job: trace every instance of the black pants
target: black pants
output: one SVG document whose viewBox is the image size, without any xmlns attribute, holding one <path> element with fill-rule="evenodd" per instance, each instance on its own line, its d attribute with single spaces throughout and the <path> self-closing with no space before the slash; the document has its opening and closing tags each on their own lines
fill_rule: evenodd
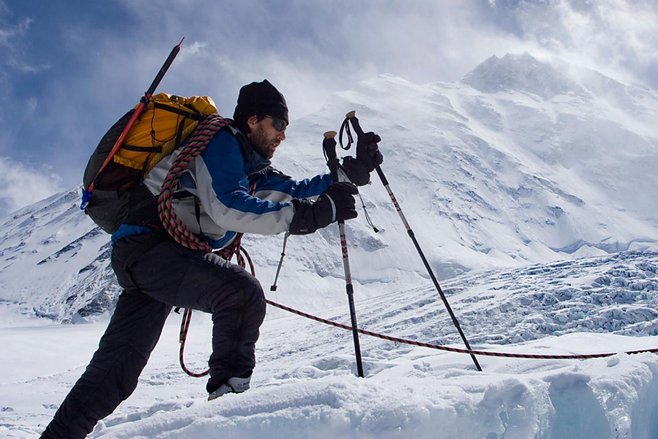
<svg viewBox="0 0 658 439">
<path fill-rule="evenodd" d="M 213 324 L 212 351 L 209 361 L 210 375 L 206 390 L 212 391 L 231 376 L 247 376 L 255 367 L 255 345 L 265 313 L 265 303 L 262 289 L 258 281 L 243 269 L 214 255 L 186 249 L 172 241 L 153 233 L 123 238 L 114 245 L 112 255 L 112 266 L 123 289 L 110 322 L 89 365 L 67 396 L 41 438 L 82 438 L 92 431 L 97 422 L 114 411 L 116 407 L 134 391 L 138 378 L 159 338 L 165 321 L 173 305 L 212 313 Z"/>
</svg>

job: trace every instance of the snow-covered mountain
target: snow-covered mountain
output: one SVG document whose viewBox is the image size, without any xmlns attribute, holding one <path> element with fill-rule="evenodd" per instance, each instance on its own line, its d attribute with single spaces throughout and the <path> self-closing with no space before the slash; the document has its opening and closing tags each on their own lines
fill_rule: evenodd
<svg viewBox="0 0 658 439">
<path fill-rule="evenodd" d="M 0 241 L 0 299 L 7 304 L 17 306 L 24 313 L 30 313 L 60 321 L 69 321 L 103 312 L 112 307 L 120 290 L 109 264 L 110 246 L 108 236 L 97 227 L 79 209 L 80 200 L 79 189 L 59 194 L 16 212 L 2 221 Z"/>
<path fill-rule="evenodd" d="M 282 171 L 299 177 L 325 169 L 320 147 L 323 131 L 337 128 L 345 111 L 355 108 L 364 128 L 381 134 L 385 173 L 466 334 L 475 350 L 544 354 L 616 353 L 658 347 L 658 204 L 656 200 L 658 153 L 658 96 L 654 91 L 622 83 L 599 73 L 542 61 L 525 54 L 489 58 L 459 82 L 419 85 L 391 76 L 381 76 L 332 96 L 320 112 L 292 123 L 287 140 L 275 159 Z M 257 349 L 258 363 L 250 391 L 206 403 L 202 383 L 184 375 L 177 363 L 178 319 L 171 317 L 132 397 L 98 425 L 91 437 L 232 438 L 346 437 L 373 438 L 418 437 L 461 438 L 658 438 L 658 358 L 654 354 L 620 355 L 592 360 L 525 360 L 478 356 L 485 372 L 477 372 L 468 356 L 361 337 L 366 379 L 356 378 L 351 334 L 269 307 Z M 93 317 L 110 308 L 119 292 L 108 264 L 109 239 L 80 212 L 78 189 L 51 197 L 0 220 L 0 343 L 9 360 L 0 364 L 0 436 L 14 438 L 37 437 L 89 360 L 106 323 Z M 360 192 L 380 233 L 373 233 L 361 216 L 347 226 L 359 325 L 371 331 L 436 344 L 463 345 L 380 182 L 375 181 Z M 290 238 L 277 292 L 267 292 L 268 298 L 344 323 L 349 322 L 336 226 L 331 226 L 314 235 Z M 265 288 L 273 278 L 281 250 L 282 238 L 250 236 L 244 239 Z M 186 350 L 187 362 L 195 370 L 203 367 L 209 350 L 210 316 L 195 312 Z M 87 326 L 58 324 L 89 319 Z"/>
<path fill-rule="evenodd" d="M 324 171 L 320 137 L 325 130 L 337 129 L 345 112 L 355 108 L 364 128 L 382 136 L 383 168 L 392 188 L 440 280 L 474 269 L 524 265 L 621 251 L 658 249 L 658 201 L 656 197 L 658 158 L 658 96 L 654 91 L 621 83 L 599 73 L 542 61 L 525 54 L 489 58 L 459 82 L 418 85 L 386 74 L 358 85 L 354 90 L 333 94 L 319 113 L 292 122 L 287 141 L 275 157 L 275 164 L 288 174 L 301 177 Z M 0 300 L 24 311 L 60 321 L 74 321 L 109 309 L 118 292 L 108 261 L 108 238 L 80 212 L 77 188 L 23 209 L 0 221 Z M 361 217 L 347 225 L 356 291 L 367 298 L 427 282 L 427 276 L 382 185 L 373 174 L 374 183 L 360 191 L 374 223 L 383 231 L 375 234 Z M 343 289 L 342 268 L 335 229 L 328 228 L 312 236 L 291 238 L 285 260 L 277 299 L 317 309 L 337 303 L 330 292 Z M 263 284 L 272 282 L 283 238 L 253 236 L 245 239 Z"/>
</svg>

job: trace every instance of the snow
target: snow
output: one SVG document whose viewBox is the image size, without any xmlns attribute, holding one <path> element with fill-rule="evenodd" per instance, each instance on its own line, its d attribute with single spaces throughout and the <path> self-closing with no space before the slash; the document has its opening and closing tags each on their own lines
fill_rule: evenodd
<svg viewBox="0 0 658 439">
<path fill-rule="evenodd" d="M 251 391 L 206 402 L 203 381 L 185 376 L 176 361 L 179 317 L 172 316 L 134 394 L 98 426 L 91 437 L 116 438 L 207 438 L 220 434 L 224 437 L 441 437 L 452 438 L 603 437 L 653 438 L 657 433 L 658 358 L 653 354 L 626 355 L 621 352 L 657 348 L 655 292 L 658 288 L 658 253 L 623 253 L 559 263 L 462 275 L 444 283 L 446 293 L 474 350 L 535 354 L 567 354 L 618 353 L 608 358 L 584 360 L 549 360 L 478 357 L 484 372 L 477 372 L 469 356 L 360 336 L 366 378 L 357 378 L 351 332 L 323 325 L 270 307 L 257 348 L 258 363 Z M 2 363 L 0 434 L 8 438 L 37 437 L 87 363 L 106 324 L 103 320 L 83 325 L 59 325 L 14 314 L 14 321 L 1 323 L 0 339 L 9 360 Z M 463 347 L 433 286 L 428 285 L 365 300 L 357 294 L 356 305 L 360 326 L 380 333 L 443 345 Z M 186 348 L 186 365 L 195 370 L 203 369 L 209 343 L 211 319 L 195 312 Z M 325 310 L 321 316 L 344 323 L 349 322 L 344 292 L 336 291 L 344 305 Z"/>
<path fill-rule="evenodd" d="M 208 438 L 404 437 L 475 438 L 657 438 L 658 430 L 658 356 L 648 353 L 628 355 L 623 352 L 658 348 L 658 205 L 655 198 L 658 136 L 655 126 L 658 98 L 656 92 L 620 82 L 593 71 L 578 71 L 525 54 L 489 58 L 461 82 L 418 85 L 386 74 L 332 96 L 321 111 L 291 123 L 286 146 L 275 159 L 285 172 L 297 176 L 318 172 L 324 165 L 320 150 L 321 132 L 334 127 L 346 111 L 355 108 L 364 128 L 381 134 L 386 176 L 472 347 L 480 351 L 532 354 L 615 354 L 604 358 L 585 360 L 519 359 L 477 355 L 483 371 L 479 373 L 468 355 L 397 343 L 360 335 L 365 377 L 357 378 L 351 332 L 298 317 L 270 306 L 257 347 L 258 362 L 250 391 L 205 402 L 204 381 L 186 376 L 177 364 L 179 316 L 172 315 L 133 395 L 96 427 L 91 438 Z M 108 241 L 79 210 L 77 189 L 34 204 L 0 220 L 0 344 L 4 347 L 0 371 L 0 437 L 37 438 L 93 354 L 119 291 L 108 263 Z M 348 223 L 347 230 L 359 326 L 370 331 L 432 344 L 463 348 L 463 344 L 383 187 L 376 181 L 362 190 L 363 200 L 380 232 L 376 234 L 361 217 Z M 267 298 L 345 324 L 350 322 L 336 227 L 331 226 L 313 235 L 290 238 L 276 292 L 266 291 L 274 278 L 281 249 L 282 237 L 245 237 Z M 195 312 L 186 348 L 186 362 L 194 371 L 204 368 L 209 351 L 211 322 L 209 316 Z"/>
<path fill-rule="evenodd" d="M 92 438 L 143 438 L 268 437 L 374 437 L 517 438 L 589 437 L 652 438 L 658 433 L 654 415 L 658 409 L 658 358 L 653 354 L 624 355 L 624 351 L 657 348 L 655 291 L 658 284 L 658 253 L 623 253 L 572 261 L 461 275 L 443 285 L 470 343 L 477 350 L 533 354 L 619 353 L 611 357 L 588 360 L 548 360 L 477 357 L 484 371 L 477 372 L 469 356 L 360 336 L 366 378 L 357 378 L 351 332 L 323 325 L 270 307 L 257 348 L 258 365 L 249 392 L 205 402 L 204 381 L 185 376 L 176 361 L 179 317 L 172 316 L 134 394 L 95 429 Z M 106 321 L 80 325 L 59 325 L 14 314 L 14 321 L 1 324 L 0 339 L 9 360 L 1 365 L 0 435 L 10 438 L 37 437 L 91 356 Z M 427 285 L 368 299 L 357 295 L 356 305 L 360 326 L 384 334 L 458 347 L 463 347 L 432 285 Z M 186 349 L 186 364 L 194 370 L 203 369 L 209 343 L 211 319 L 195 312 Z M 344 323 L 349 322 L 344 292 L 336 292 L 343 305 L 323 311 L 321 316 Z"/>
</svg>

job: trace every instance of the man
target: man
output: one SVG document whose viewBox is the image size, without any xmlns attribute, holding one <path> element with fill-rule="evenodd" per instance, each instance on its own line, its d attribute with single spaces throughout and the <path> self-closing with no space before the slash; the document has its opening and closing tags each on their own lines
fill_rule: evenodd
<svg viewBox="0 0 658 439">
<path fill-rule="evenodd" d="M 98 421 L 113 412 L 135 389 L 138 378 L 159 338 L 165 321 L 174 305 L 212 313 L 213 322 L 212 353 L 209 359 L 208 399 L 213 399 L 230 392 L 240 393 L 248 389 L 255 362 L 255 346 L 265 314 L 264 293 L 257 279 L 243 269 L 213 254 L 188 249 L 178 244 L 159 228 L 140 221 L 136 224 L 123 224 L 112 236 L 112 266 L 123 289 L 110 322 L 88 367 L 67 396 L 41 438 L 81 438 L 91 432 Z M 234 114 L 234 124 L 219 131 L 210 142 L 202 154 L 194 159 L 180 179 L 174 203 L 176 213 L 186 226 L 216 249 L 226 248 L 241 233 L 275 234 L 283 232 L 306 235 L 337 221 L 356 217 L 354 196 L 358 191 L 352 182 L 332 182 L 329 173 L 298 181 L 273 170 L 269 161 L 284 139 L 288 121 L 288 110 L 284 96 L 265 79 L 242 87 Z M 369 174 L 382 159 L 377 147 L 378 135 L 370 133 L 357 146 L 357 158 L 345 157 L 342 175 L 360 185 L 368 182 Z M 158 194 L 168 170 L 175 158 L 173 154 L 160 162 L 147 176 L 144 184 L 154 194 Z"/>
</svg>

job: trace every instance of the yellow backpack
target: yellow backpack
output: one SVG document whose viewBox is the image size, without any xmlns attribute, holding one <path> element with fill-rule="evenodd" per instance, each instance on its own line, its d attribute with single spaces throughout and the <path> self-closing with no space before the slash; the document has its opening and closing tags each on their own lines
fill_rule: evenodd
<svg viewBox="0 0 658 439">
<path fill-rule="evenodd" d="M 85 212 L 104 230 L 113 233 L 126 218 L 130 210 L 136 203 L 135 189 L 139 187 L 150 170 L 160 161 L 181 146 L 202 120 L 218 111 L 211 97 L 204 96 L 182 97 L 165 93 L 160 93 L 150 98 L 143 113 L 128 132 L 120 148 L 112 157 L 106 166 L 102 166 L 131 117 L 139 105 L 129 111 L 113 125 L 103 137 L 90 158 L 84 173 L 83 182 L 86 189 L 93 183 L 94 188 L 91 198 L 85 206 Z M 139 196 L 144 197 L 145 191 L 141 190 Z"/>
<path fill-rule="evenodd" d="M 120 150 L 113 156 L 113 160 L 116 164 L 137 170 L 146 174 L 164 157 L 172 153 L 191 133 L 195 129 L 199 122 L 209 115 L 217 112 L 217 108 L 210 97 L 193 96 L 188 98 L 165 93 L 161 93 L 153 96 L 139 120 L 128 133 Z"/>
</svg>

